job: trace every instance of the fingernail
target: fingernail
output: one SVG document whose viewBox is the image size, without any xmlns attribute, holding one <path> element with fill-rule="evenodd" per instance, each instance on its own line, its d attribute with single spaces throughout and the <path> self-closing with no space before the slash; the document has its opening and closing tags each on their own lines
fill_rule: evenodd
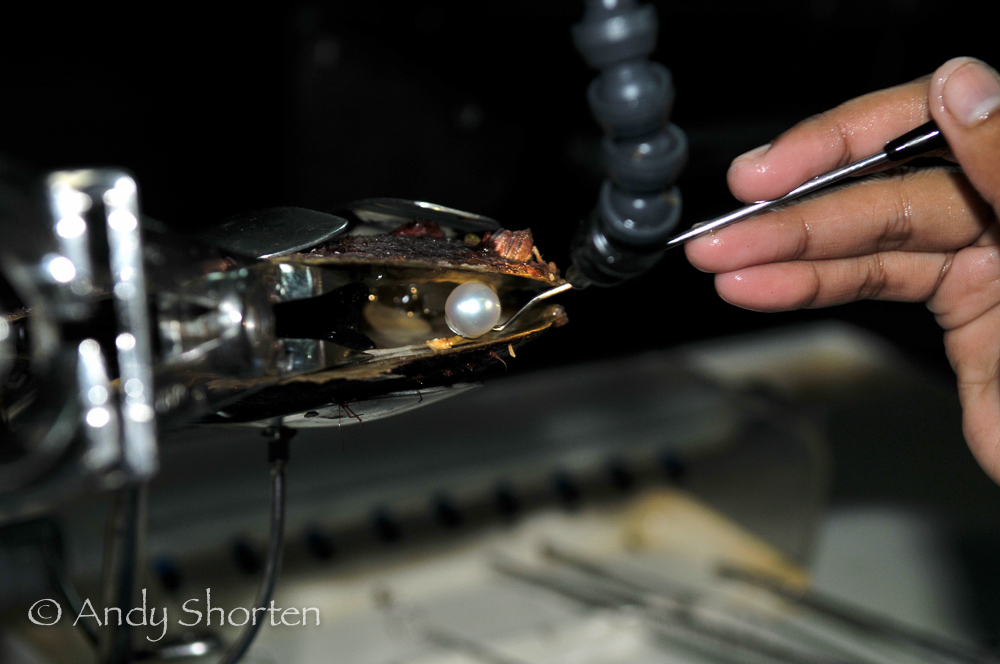
<svg viewBox="0 0 1000 664">
<path fill-rule="evenodd" d="M 966 64 L 962 65 L 947 75 L 942 92 L 942 100 L 945 107 L 956 120 L 965 125 L 972 125 L 985 119 L 996 112 L 1000 105 L 1000 78 L 994 70 L 979 61 L 970 59 Z"/>
<path fill-rule="evenodd" d="M 767 153 L 771 146 L 771 142 L 767 144 L 757 147 L 735 158 L 733 161 L 755 160 Z"/>
</svg>

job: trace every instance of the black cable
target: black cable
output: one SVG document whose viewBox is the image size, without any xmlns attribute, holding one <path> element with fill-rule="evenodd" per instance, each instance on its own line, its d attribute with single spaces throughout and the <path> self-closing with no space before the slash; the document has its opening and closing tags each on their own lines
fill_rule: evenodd
<svg viewBox="0 0 1000 664">
<path fill-rule="evenodd" d="M 270 532 L 262 583 L 251 613 L 252 618 L 233 645 L 223 658 L 220 664 L 236 664 L 250 647 L 263 621 L 257 622 L 257 612 L 269 606 L 280 570 L 282 557 L 285 520 L 286 494 L 285 481 L 285 470 L 289 455 L 289 441 L 295 434 L 294 430 L 279 425 L 265 430 L 264 435 L 270 438 L 268 445 L 268 457 L 271 468 L 271 501 Z"/>
</svg>

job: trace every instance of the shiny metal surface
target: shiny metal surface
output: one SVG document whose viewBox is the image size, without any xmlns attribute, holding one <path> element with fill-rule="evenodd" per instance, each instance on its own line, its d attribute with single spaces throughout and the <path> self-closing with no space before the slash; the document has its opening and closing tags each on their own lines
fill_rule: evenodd
<svg viewBox="0 0 1000 664">
<path fill-rule="evenodd" d="M 698 224 L 668 240 L 666 244 L 667 248 L 677 247 L 691 240 L 771 209 L 782 204 L 787 203 L 828 186 L 853 175 L 859 174 L 889 160 L 888 156 L 883 152 L 871 156 L 845 167 L 826 173 L 806 182 L 785 195 L 776 199 L 757 202 L 712 220 Z"/>
<path fill-rule="evenodd" d="M 347 220 L 337 216 L 309 209 L 290 207 L 275 207 L 243 214 L 228 220 L 198 236 L 200 240 L 239 255 L 255 258 L 268 258 L 298 252 L 333 238 L 345 231 L 349 225 Z"/>
<path fill-rule="evenodd" d="M 53 222 L 53 238 L 59 252 L 43 254 L 41 264 L 54 287 L 38 292 L 22 282 L 18 284 L 28 296 L 28 304 L 38 306 L 44 311 L 54 304 L 56 320 L 81 322 L 96 314 L 98 289 L 110 290 L 114 304 L 115 348 L 103 348 L 95 341 L 81 344 L 82 355 L 89 365 L 81 368 L 81 377 L 94 377 L 104 359 L 100 353 L 115 353 L 123 392 L 111 407 L 116 409 L 122 432 L 120 468 L 130 478 L 147 478 L 156 471 L 156 438 L 153 406 L 152 353 L 142 240 L 140 235 L 137 185 L 129 174 L 116 168 L 53 172 L 46 181 Z M 90 243 L 102 244 L 102 238 L 107 244 L 110 281 L 97 274 L 105 268 L 97 262 Z M 33 361 L 44 366 L 49 348 L 47 339 L 33 349 Z M 105 421 L 101 410 L 84 413 L 95 418 L 87 425 L 91 430 L 103 428 L 93 423 Z M 37 325 L 46 326 L 44 315 Z M 39 300 L 31 302 L 34 293 Z"/>
<path fill-rule="evenodd" d="M 91 472 L 106 471 L 113 467 L 120 454 L 121 415 L 118 409 L 114 408 L 114 390 L 109 379 L 105 358 L 97 341 L 93 339 L 86 339 L 78 344 L 77 379 L 83 423 L 81 429 L 82 434 L 88 442 L 88 450 L 81 460 Z"/>
<path fill-rule="evenodd" d="M 572 283 L 565 283 L 539 294 L 533 298 L 505 321 L 493 327 L 492 331 L 502 331 L 512 324 L 528 310 L 536 304 L 556 295 L 567 291 L 573 288 Z"/>
<path fill-rule="evenodd" d="M 5 312 L 0 307 L 0 382 L 6 381 L 7 373 L 14 358 L 14 346 L 13 331 L 8 321 L 4 318 Z"/>
<path fill-rule="evenodd" d="M 298 375 L 355 363 L 369 359 L 369 355 L 322 339 L 276 337 L 273 341 L 275 352 L 276 372 L 282 376 Z M 343 275 L 320 267 L 289 262 L 281 262 L 273 265 L 266 279 L 274 282 L 270 285 L 272 302 L 286 302 L 315 298 L 348 284 Z"/>
<path fill-rule="evenodd" d="M 278 264 L 274 279 L 273 292 L 276 299 L 281 302 L 316 297 L 344 283 L 329 284 L 324 288 L 323 279 L 324 275 L 322 269 L 314 266 L 283 262 Z"/>
<path fill-rule="evenodd" d="M 120 490 L 115 494 L 108 516 L 104 553 L 104 567 L 101 583 L 101 598 L 105 607 L 120 607 L 133 606 L 138 593 L 139 577 L 143 563 L 142 551 L 146 525 L 146 486 L 129 486 Z M 100 650 L 100 662 L 108 664 L 127 664 L 132 659 L 132 626 L 129 621 L 108 621 L 101 639 Z"/>
<path fill-rule="evenodd" d="M 370 360 L 371 355 L 362 351 L 358 351 L 328 341 L 312 339 L 278 339 L 276 343 L 278 350 L 278 361 L 277 366 L 280 376 L 294 376 L 351 365 Z"/>
<path fill-rule="evenodd" d="M 205 634 L 174 640 L 150 653 L 140 653 L 139 660 L 144 661 L 150 660 L 159 661 L 172 661 L 199 658 L 213 653 L 221 649 L 222 645 L 220 640 L 217 636 L 210 634 Z"/>
<path fill-rule="evenodd" d="M 338 213 L 352 216 L 370 225 L 367 230 L 359 229 L 355 231 L 363 234 L 388 232 L 403 224 L 416 220 L 431 221 L 464 233 L 481 233 L 499 229 L 500 225 L 497 221 L 485 216 L 423 201 L 393 198 L 371 198 L 351 203 L 343 207 Z"/>
<path fill-rule="evenodd" d="M 288 453 L 288 441 L 296 432 L 279 425 L 269 432 L 272 437 L 270 445 L 284 448 L 270 461 L 271 490 L 270 497 L 270 519 L 267 549 L 261 584 L 253 605 L 253 613 L 266 610 L 272 599 L 282 564 L 283 553 L 286 510 L 286 468 Z M 221 660 L 221 664 L 237 664 L 249 649 L 264 621 L 254 619 L 247 624 Z M 273 453 L 275 447 L 270 447 L 268 453 Z"/>
<path fill-rule="evenodd" d="M 10 239 L 2 249 L 3 274 L 24 307 L 5 319 L 5 329 L 20 353 L 17 386 L 6 383 L 2 402 L 8 427 L 2 444 L 10 450 L 0 468 L 0 519 L 42 508 L 80 489 L 109 489 L 150 478 L 157 470 L 157 447 L 149 306 L 136 183 L 127 172 L 117 169 L 60 170 L 21 184 L 8 197 L 24 197 L 20 210 L 34 210 L 35 215 L 5 216 L 2 221 L 10 230 Z M 117 381 L 112 384 L 107 366 L 117 366 Z M 81 341 L 73 341 L 81 326 L 88 332 Z"/>
<path fill-rule="evenodd" d="M 259 274 L 244 268 L 209 275 L 188 282 L 183 290 L 159 293 L 156 299 L 158 312 L 158 331 L 163 354 L 156 368 L 160 371 L 238 376 L 274 375 L 275 371 L 274 328 L 267 290 L 259 283 Z"/>
<path fill-rule="evenodd" d="M 114 300 L 118 329 L 115 340 L 120 381 L 123 391 L 119 403 L 122 421 L 124 470 L 133 479 L 150 477 L 157 471 L 157 448 L 154 400 L 152 335 L 142 243 L 140 232 L 137 186 L 131 176 L 123 172 L 109 169 L 70 173 L 95 189 L 94 196 L 99 194 L 105 208 Z"/>
</svg>

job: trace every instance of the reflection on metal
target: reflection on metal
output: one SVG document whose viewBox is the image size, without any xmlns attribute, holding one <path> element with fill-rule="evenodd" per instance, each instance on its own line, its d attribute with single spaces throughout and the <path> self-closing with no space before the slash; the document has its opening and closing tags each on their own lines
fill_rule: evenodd
<svg viewBox="0 0 1000 664">
<path fill-rule="evenodd" d="M 5 317 L 5 311 L 0 306 L 0 384 L 6 382 L 10 366 L 14 359 L 14 343 L 13 330 Z"/>
<path fill-rule="evenodd" d="M 493 331 L 502 331 L 512 324 L 528 310 L 536 304 L 553 296 L 570 290 L 574 286 L 570 283 L 565 283 L 544 292 L 534 297 L 520 309 L 502 323 L 497 325 L 492 328 Z"/>
<path fill-rule="evenodd" d="M 137 186 L 130 174 L 114 169 L 55 172 L 48 181 L 58 200 L 74 197 L 81 202 L 86 195 L 93 204 L 103 204 L 111 277 L 110 287 L 113 294 L 117 333 L 115 341 L 120 385 L 124 388 L 118 404 L 122 435 L 122 470 L 133 480 L 152 477 L 157 468 L 156 429 L 154 399 L 152 343 L 142 241 L 138 221 L 139 216 Z M 77 268 L 77 278 L 90 280 L 90 276 Z M 69 241 L 85 237 L 87 233 L 82 233 Z M 64 217 L 55 225 L 58 233 L 59 224 L 68 218 Z"/>
<path fill-rule="evenodd" d="M 133 607 L 137 596 L 138 580 L 142 563 L 141 552 L 146 525 L 146 486 L 128 486 L 116 492 L 108 516 L 105 546 L 101 596 L 104 607 Z M 107 664 L 127 664 L 131 661 L 132 649 L 132 630 L 128 621 L 109 621 L 104 627 L 105 632 L 101 641 L 101 661 Z"/>
<path fill-rule="evenodd" d="M 88 440 L 87 451 L 81 460 L 91 471 L 100 471 L 112 467 L 118 458 L 121 428 L 120 411 L 114 407 L 115 397 L 107 372 L 106 362 L 99 343 L 93 339 L 85 339 L 78 345 L 77 382 L 81 404 L 81 411 L 84 417 L 83 435 Z"/>
<path fill-rule="evenodd" d="M 766 201 L 759 201 L 717 218 L 697 224 L 690 229 L 675 236 L 666 242 L 667 249 L 680 246 L 693 239 L 715 231 L 737 222 L 798 199 L 854 175 L 862 173 L 889 160 L 883 152 L 850 165 L 819 176 L 808 181 L 781 197 Z"/>
<path fill-rule="evenodd" d="M 432 221 L 441 225 L 462 233 L 474 233 L 479 234 L 500 229 L 499 223 L 488 217 L 428 202 L 394 198 L 371 198 L 351 203 L 338 210 L 338 214 L 352 217 L 365 224 L 366 228 L 354 231 L 364 234 L 375 234 L 389 232 L 401 225 L 414 220 Z"/>
<path fill-rule="evenodd" d="M 197 236 L 204 242 L 242 256 L 253 258 L 268 258 L 295 253 L 329 240 L 342 233 L 348 226 L 348 221 L 334 215 L 307 209 L 290 207 L 280 207 L 261 210 L 236 216 Z"/>
<path fill-rule="evenodd" d="M 949 148 L 935 121 L 931 120 L 886 144 L 882 151 L 813 178 L 780 197 L 772 200 L 757 202 L 712 220 L 700 223 L 668 240 L 666 244 L 667 248 L 679 246 L 693 239 L 787 203 L 792 202 L 853 176 L 866 174 L 876 167 L 889 163 L 897 163 Z"/>
<path fill-rule="evenodd" d="M 6 375 L 14 365 L 15 380 L 5 381 L 0 401 L 7 427 L 0 471 L 0 520 L 43 507 L 81 488 L 113 488 L 150 478 L 158 468 L 154 398 L 152 343 L 143 241 L 140 230 L 137 187 L 129 173 L 116 169 L 87 169 L 55 172 L 29 182 L 2 182 L 4 202 L 18 201 L 2 219 L 7 240 L 0 249 L 0 267 L 17 300 L 15 310 L 4 317 L 0 365 Z M 112 384 L 108 366 L 117 368 L 117 380 Z M 46 485 L 46 477 L 59 476 L 53 485 Z M 17 365 L 8 360 L 16 353 Z"/>
<path fill-rule="evenodd" d="M 273 322 L 267 294 L 262 284 L 255 283 L 259 276 L 248 268 L 239 268 L 203 276 L 195 275 L 173 289 L 157 292 L 158 330 L 162 349 L 157 371 L 176 376 L 177 380 L 189 384 L 193 375 L 239 377 L 276 375 Z"/>
<path fill-rule="evenodd" d="M 215 634 L 189 635 L 169 642 L 153 651 L 137 653 L 136 661 L 175 661 L 201 657 L 215 653 L 223 648 L 221 640 Z"/>
</svg>

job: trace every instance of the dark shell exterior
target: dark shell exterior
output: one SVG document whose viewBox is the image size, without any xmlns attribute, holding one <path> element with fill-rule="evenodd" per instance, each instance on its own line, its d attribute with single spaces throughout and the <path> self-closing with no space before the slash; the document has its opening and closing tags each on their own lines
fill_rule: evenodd
<svg viewBox="0 0 1000 664">
<path fill-rule="evenodd" d="M 380 263 L 439 269 L 458 269 L 523 277 L 555 286 L 563 282 L 554 264 L 530 260 L 533 256 L 530 231 L 511 232 L 502 229 L 490 236 L 502 238 L 500 244 L 489 240 L 473 245 L 461 239 L 451 239 L 428 234 L 394 233 L 379 235 L 342 236 L 302 254 L 293 254 L 283 259 L 297 262 L 330 262 L 363 264 Z M 524 249 L 525 232 L 529 245 Z M 513 258 L 506 257 L 513 251 Z"/>
</svg>

